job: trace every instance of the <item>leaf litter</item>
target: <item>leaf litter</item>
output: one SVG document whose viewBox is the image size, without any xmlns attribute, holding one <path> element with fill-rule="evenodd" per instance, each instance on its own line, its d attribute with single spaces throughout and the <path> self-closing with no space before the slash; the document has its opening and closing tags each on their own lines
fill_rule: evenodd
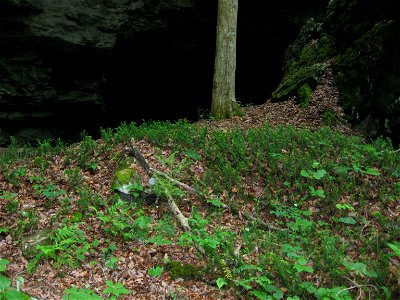
<svg viewBox="0 0 400 300">
<path fill-rule="evenodd" d="M 97 217 L 90 217 L 78 226 L 86 235 L 88 242 L 99 241 L 99 245 L 95 253 L 90 253 L 84 263 L 78 268 L 63 266 L 55 268 L 49 260 L 42 260 L 33 274 L 27 274 L 28 261 L 23 257 L 18 241 L 8 233 L 1 233 L 0 248 L 1 257 L 12 261 L 7 267 L 7 275 L 16 283 L 17 277 L 22 276 L 24 280 L 23 291 L 39 299 L 61 299 L 65 289 L 75 286 L 82 288 L 89 288 L 101 295 L 106 286 L 106 280 L 121 283 L 132 292 L 120 299 L 170 299 L 174 294 L 177 299 L 242 299 L 233 289 L 219 290 L 212 280 L 202 279 L 181 280 L 171 278 L 168 271 L 157 277 L 149 276 L 148 270 L 161 264 L 165 258 L 191 264 L 201 269 L 202 262 L 195 250 L 178 245 L 176 238 L 172 238 L 172 244 L 157 246 L 153 244 L 135 240 L 114 239 L 110 240 L 104 235 L 103 226 Z M 74 218 L 73 212 L 79 211 L 79 201 L 85 201 L 84 195 L 77 193 L 66 180 L 65 171 L 77 169 L 85 187 L 103 199 L 110 199 L 114 196 L 111 187 L 113 177 L 119 166 L 115 155 L 122 153 L 127 144 L 121 143 L 112 149 L 96 154 L 96 170 L 83 170 L 75 163 L 68 166 L 65 153 L 53 156 L 49 165 L 41 173 L 44 181 L 57 184 L 58 189 L 64 190 L 66 194 L 57 196 L 58 204 L 68 200 L 72 208 L 66 216 L 61 205 L 46 204 L 46 199 L 34 187 L 34 179 L 40 168 L 33 159 L 29 161 L 17 161 L 12 165 L 13 171 L 24 167 L 27 173 L 16 182 L 11 183 L 0 172 L 0 191 L 14 193 L 19 204 L 18 211 L 36 211 L 37 224 L 31 229 L 58 228 L 63 227 L 62 218 Z M 275 104 L 269 100 L 261 105 L 244 107 L 244 116 L 221 121 L 205 120 L 197 122 L 201 126 L 205 126 L 211 130 L 227 130 L 231 128 L 247 129 L 260 127 L 266 122 L 273 126 L 290 124 L 296 127 L 316 129 L 327 125 L 322 116 L 326 110 L 333 112 L 337 119 L 330 127 L 345 134 L 354 135 L 358 134 L 344 120 L 344 114 L 338 102 L 338 91 L 333 85 L 332 73 L 328 70 L 320 84 L 312 94 L 310 105 L 305 108 L 300 107 L 293 98 Z M 230 192 L 219 196 L 222 202 L 230 201 L 243 208 L 235 217 L 230 210 L 224 210 L 219 221 L 239 233 L 245 227 L 247 220 L 243 212 L 255 213 L 251 203 L 241 198 L 235 185 Z M 160 162 L 157 155 L 165 159 L 171 156 L 173 149 L 167 146 L 160 149 L 145 140 L 139 140 L 136 145 L 152 167 L 168 174 L 172 166 Z M 274 187 L 268 186 L 262 180 L 255 182 L 250 176 L 242 178 L 246 193 L 255 197 L 261 197 L 265 192 L 276 193 Z M 3 200 L 0 204 L 0 228 L 17 229 L 21 214 L 9 214 Z M 207 167 L 203 161 L 195 161 L 186 173 L 178 174 L 181 180 L 190 184 L 191 177 L 201 181 Z M 193 206 L 204 208 L 206 204 L 194 196 L 187 194 L 178 203 L 185 217 L 189 217 Z M 116 244 L 111 254 L 119 259 L 113 267 L 104 267 L 104 253 L 99 249 L 109 247 L 110 243 Z M 152 216 L 154 221 L 161 220 L 167 209 L 161 205 L 144 207 L 146 214 Z M 388 206 L 392 218 L 399 218 L 399 206 L 392 202 Z M 141 176 L 143 185 L 150 179 L 136 164 L 129 164 Z M 311 214 L 318 214 L 320 210 L 318 203 L 310 201 L 307 205 Z M 261 212 L 262 222 L 269 223 L 275 222 L 268 214 Z M 393 258 L 391 266 L 393 274 L 398 271 L 399 261 Z M 365 215 L 380 209 L 372 204 L 370 208 L 365 208 Z M 365 232 L 370 231 L 374 224 L 365 224 Z M 348 254 L 357 257 L 357 241 L 353 252 Z M 342 202 L 349 202 L 350 195 L 345 195 Z M 249 256 L 243 257 L 250 262 L 257 258 Z M 236 242 L 237 249 L 241 248 L 241 240 Z M 309 274 L 309 281 L 314 281 L 313 275 Z M 104 144 L 103 140 L 98 140 L 99 145 Z M 369 180 L 364 175 L 360 180 Z M 209 195 L 213 196 L 213 191 L 209 189 Z M 176 236 L 183 232 L 178 229 Z M 370 185 L 377 183 L 371 180 Z M 89 213 L 82 210 L 83 215 Z"/>
</svg>

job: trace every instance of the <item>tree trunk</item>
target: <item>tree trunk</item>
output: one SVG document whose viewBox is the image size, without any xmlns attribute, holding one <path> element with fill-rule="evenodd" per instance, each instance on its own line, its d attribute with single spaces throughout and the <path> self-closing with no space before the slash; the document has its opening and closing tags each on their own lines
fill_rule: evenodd
<svg viewBox="0 0 400 300">
<path fill-rule="evenodd" d="M 236 60 L 236 47 L 237 25 L 238 0 L 218 0 L 218 12 L 216 38 L 216 49 L 213 86 L 211 113 L 212 117 L 216 119 L 221 119 L 233 117 L 233 116 L 242 114 L 241 110 L 235 99 L 235 82 Z"/>
</svg>

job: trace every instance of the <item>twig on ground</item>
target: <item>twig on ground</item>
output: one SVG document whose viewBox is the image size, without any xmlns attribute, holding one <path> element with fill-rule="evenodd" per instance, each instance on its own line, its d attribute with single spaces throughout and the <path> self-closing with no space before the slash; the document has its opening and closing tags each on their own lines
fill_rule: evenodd
<svg viewBox="0 0 400 300">
<path fill-rule="evenodd" d="M 136 146 L 129 146 L 124 149 L 125 153 L 134 157 L 139 164 L 146 172 L 151 177 L 153 172 L 154 173 L 161 176 L 166 179 L 170 181 L 177 186 L 185 190 L 194 195 L 200 196 L 201 197 L 206 198 L 206 196 L 200 191 L 193 188 L 188 185 L 177 180 L 171 177 L 165 173 L 154 168 L 150 167 L 148 163 L 139 150 Z M 228 207 L 225 203 L 220 206 L 225 209 L 229 208 Z M 132 145 L 134 142 L 134 140 L 131 140 Z"/>
<path fill-rule="evenodd" d="M 134 139 L 131 140 L 132 145 L 124 149 L 127 154 L 134 156 L 136 160 L 146 173 L 151 176 L 153 172 L 163 176 L 168 176 L 162 172 L 150 167 L 148 163 L 141 153 L 139 149 L 134 145 Z M 170 194 L 166 189 L 165 193 L 167 197 L 167 202 L 170 209 L 173 214 L 181 226 L 186 232 L 191 230 L 187 219 L 182 213 Z M 169 177 L 166 179 L 177 181 Z M 179 183 L 183 185 L 185 184 Z"/>
<path fill-rule="evenodd" d="M 201 192 L 200 192 L 193 188 L 177 180 L 158 170 L 150 167 L 150 171 L 156 174 L 161 176 L 170 181 L 181 188 L 189 192 L 190 193 L 197 195 L 201 195 Z"/>
<path fill-rule="evenodd" d="M 361 285 L 352 280 L 352 279 L 345 277 L 345 278 L 353 284 L 355 285 L 347 288 L 345 288 L 339 291 L 336 295 L 337 296 L 344 291 L 353 289 L 357 288 L 359 289 L 358 292 L 357 300 L 362 298 L 362 287 L 371 287 L 377 290 L 377 287 L 373 285 L 369 284 Z"/>
<path fill-rule="evenodd" d="M 270 230 L 271 230 L 279 231 L 284 232 L 288 230 L 284 228 L 280 228 L 275 226 L 271 224 L 266 223 L 255 217 L 252 214 L 245 212 L 244 215 L 245 218 L 252 221 L 256 221 L 260 223 L 260 226 L 266 228 Z"/>
</svg>

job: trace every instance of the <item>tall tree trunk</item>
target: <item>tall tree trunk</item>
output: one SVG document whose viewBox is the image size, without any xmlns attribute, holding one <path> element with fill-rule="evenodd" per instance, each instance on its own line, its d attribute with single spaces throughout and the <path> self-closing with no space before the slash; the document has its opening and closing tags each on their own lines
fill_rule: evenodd
<svg viewBox="0 0 400 300">
<path fill-rule="evenodd" d="M 236 47 L 237 25 L 238 0 L 218 0 L 218 12 L 216 38 L 216 49 L 213 86 L 211 112 L 212 118 L 219 119 L 229 118 L 233 116 L 242 114 L 241 110 L 235 99 L 235 82 L 236 60 Z"/>
</svg>

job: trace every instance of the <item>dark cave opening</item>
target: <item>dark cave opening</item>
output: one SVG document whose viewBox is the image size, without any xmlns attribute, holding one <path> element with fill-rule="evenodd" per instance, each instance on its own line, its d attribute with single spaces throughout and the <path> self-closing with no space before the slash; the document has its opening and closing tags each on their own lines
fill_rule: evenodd
<svg viewBox="0 0 400 300">
<path fill-rule="evenodd" d="M 176 120 L 184 118 L 194 121 L 208 116 L 211 101 L 214 67 L 216 16 L 216 1 L 194 0 L 195 7 L 174 10 L 152 15 L 153 11 L 137 11 L 139 18 L 145 16 L 146 23 L 133 23 L 120 32 L 113 49 L 106 49 L 77 45 L 57 39 L 47 39 L 20 46 L 28 48 L 32 45 L 38 56 L 37 62 L 44 68 L 49 68 L 52 72 L 43 71 L 49 79 L 49 85 L 55 89 L 47 91 L 45 97 L 54 101 L 48 108 L 49 115 L 8 121 L 3 127 L 9 135 L 18 135 L 26 137 L 24 130 L 33 128 L 34 138 L 39 137 L 61 138 L 71 140 L 79 138 L 80 132 L 85 131 L 94 137 L 99 136 L 100 128 L 117 127 L 122 121 L 139 123 L 151 120 Z M 310 0 L 300 4 L 291 0 L 284 0 L 273 4 L 264 2 L 255 4 L 244 2 L 240 4 L 238 21 L 236 86 L 236 98 L 243 105 L 264 103 L 270 96 L 281 80 L 284 53 L 288 45 L 294 41 L 302 25 L 308 17 L 323 16 L 326 4 L 316 0 Z M 32 110 L 47 111 L 47 107 L 33 107 Z M 33 104 L 43 102 L 29 99 Z M 41 134 L 35 135 L 40 130 Z"/>
<path fill-rule="evenodd" d="M 174 120 L 182 118 L 193 120 L 206 116 L 211 104 L 211 99 L 214 64 L 215 42 L 215 21 L 211 21 L 208 12 L 199 10 L 196 18 L 175 23 L 170 20 L 167 32 L 148 31 L 137 33 L 134 37 L 122 35 L 118 37 L 110 65 L 106 72 L 104 88 L 108 118 L 114 126 L 122 121 L 163 120 Z M 239 15 L 237 45 L 236 98 L 243 105 L 264 103 L 275 89 L 281 79 L 284 52 L 287 47 L 296 37 L 301 25 L 283 20 L 274 25 L 275 19 L 265 19 L 262 14 L 243 9 L 244 16 Z"/>
</svg>

